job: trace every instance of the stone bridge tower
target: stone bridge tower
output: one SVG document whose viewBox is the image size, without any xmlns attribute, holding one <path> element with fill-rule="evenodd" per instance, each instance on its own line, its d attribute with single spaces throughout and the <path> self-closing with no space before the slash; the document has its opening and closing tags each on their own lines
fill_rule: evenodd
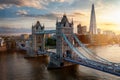
<svg viewBox="0 0 120 80">
<path fill-rule="evenodd" d="M 38 50 L 43 51 L 44 51 L 45 45 L 44 34 L 39 35 L 39 33 L 37 36 L 36 32 L 44 31 L 44 26 L 41 25 L 39 21 L 38 20 L 36 24 L 32 26 L 32 45 L 33 53 L 32 51 L 33 54 L 37 53 Z"/>
<path fill-rule="evenodd" d="M 66 15 L 64 14 L 60 22 L 59 23 L 57 19 L 56 26 L 56 40 L 57 38 L 56 43 L 56 52 L 59 58 L 59 62 L 62 62 L 63 61 L 63 57 L 69 57 L 67 56 L 72 57 L 72 53 L 73 53 L 71 49 L 69 48 L 68 44 L 67 44 L 62 36 L 62 33 L 64 33 L 69 41 L 70 41 L 71 44 L 73 44 L 73 40 L 72 36 L 73 32 L 73 21 L 70 23 L 68 20 Z"/>
</svg>

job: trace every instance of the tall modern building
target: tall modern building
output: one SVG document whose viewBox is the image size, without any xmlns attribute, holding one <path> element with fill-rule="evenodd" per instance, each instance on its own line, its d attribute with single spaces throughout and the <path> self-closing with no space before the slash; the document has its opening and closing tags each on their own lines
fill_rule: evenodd
<svg viewBox="0 0 120 80">
<path fill-rule="evenodd" d="M 90 21 L 90 25 L 89 30 L 90 34 L 97 34 L 97 30 L 95 29 L 97 29 L 96 22 L 96 18 L 95 13 L 94 4 L 92 4 L 91 17 Z"/>
</svg>

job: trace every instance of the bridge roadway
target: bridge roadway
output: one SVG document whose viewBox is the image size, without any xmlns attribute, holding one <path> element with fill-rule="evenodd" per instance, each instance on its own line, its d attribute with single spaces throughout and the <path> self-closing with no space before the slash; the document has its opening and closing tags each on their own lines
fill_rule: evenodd
<svg viewBox="0 0 120 80">
<path fill-rule="evenodd" d="M 120 65 L 118 65 L 115 63 L 116 64 L 113 63 L 109 64 L 105 63 L 107 64 L 100 62 L 88 59 L 76 58 L 74 59 L 67 57 L 63 59 L 66 60 L 64 61 L 71 62 L 72 63 L 81 65 L 91 68 L 101 71 L 108 73 L 113 75 L 120 76 Z M 55 52 L 46 51 L 42 53 L 40 52 L 38 52 L 39 56 L 40 54 L 43 55 L 48 54 L 46 55 L 50 56 L 50 61 L 57 65 L 58 65 L 58 62 L 55 60 L 58 60 L 57 56 Z"/>
<path fill-rule="evenodd" d="M 81 65 L 91 68 L 101 71 L 112 74 L 113 75 L 120 76 L 120 65 L 106 64 L 95 61 L 87 59 L 84 59 L 84 60 L 80 58 L 74 59 L 68 58 L 64 58 L 64 60 L 72 63 Z"/>
<path fill-rule="evenodd" d="M 120 76 L 120 65 L 114 64 L 110 63 L 112 64 L 107 64 L 106 62 L 106 64 L 101 62 L 93 61 L 95 60 L 85 59 L 78 58 L 74 59 L 68 58 L 64 58 L 65 61 L 70 62 L 72 63 L 81 65 L 91 68 L 101 71 L 112 74 L 118 76 Z M 56 53 L 47 51 L 43 52 L 38 52 L 39 55 L 45 55 L 45 54 L 49 56 L 50 56 L 50 61 L 57 65 L 58 65 L 58 62 L 55 60 L 58 60 Z"/>
</svg>

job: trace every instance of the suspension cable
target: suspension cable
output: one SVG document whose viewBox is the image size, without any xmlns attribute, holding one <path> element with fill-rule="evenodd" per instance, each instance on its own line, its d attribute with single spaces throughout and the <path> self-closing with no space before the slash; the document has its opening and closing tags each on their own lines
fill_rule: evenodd
<svg viewBox="0 0 120 80">
<path fill-rule="evenodd" d="M 93 56 L 95 56 L 95 54 L 93 54 L 93 52 L 87 48 L 86 48 L 84 44 L 81 44 L 83 43 L 79 41 L 75 34 L 73 34 L 73 36 L 78 43 L 80 47 L 81 45 L 82 49 L 83 49 L 89 54 Z M 97 58 L 101 61 L 112 63 L 110 62 L 109 61 L 102 58 L 97 55 L 96 54 L 96 58 Z"/>
<path fill-rule="evenodd" d="M 79 57 L 84 58 L 82 59 L 86 59 L 86 57 L 82 54 L 75 48 L 74 47 L 69 41 L 65 35 L 65 34 L 62 33 L 62 35 L 64 39 L 69 46 L 75 53 L 79 55 Z"/>
</svg>

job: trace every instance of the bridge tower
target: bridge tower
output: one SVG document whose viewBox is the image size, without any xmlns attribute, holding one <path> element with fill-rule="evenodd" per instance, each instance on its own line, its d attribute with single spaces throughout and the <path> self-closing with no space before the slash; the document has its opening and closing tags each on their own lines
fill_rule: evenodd
<svg viewBox="0 0 120 80">
<path fill-rule="evenodd" d="M 62 36 L 62 33 L 64 33 L 69 41 L 70 41 L 71 44 L 73 44 L 73 40 L 72 36 L 73 32 L 73 21 L 70 23 L 68 20 L 67 16 L 64 14 L 60 22 L 59 23 L 57 19 L 56 26 L 56 40 L 57 38 L 56 43 L 56 51 L 57 55 L 59 58 L 59 63 L 61 64 L 63 61 L 63 57 L 68 57 L 66 56 L 72 57 L 72 55 L 73 51 L 69 48 L 68 44 L 67 44 Z"/>
<path fill-rule="evenodd" d="M 38 20 L 36 24 L 32 26 L 32 51 L 33 49 L 32 54 L 35 55 L 38 50 L 43 51 L 44 51 L 45 45 L 45 40 L 44 36 L 45 38 L 44 34 L 37 35 L 36 32 L 44 31 L 44 26 L 41 25 L 39 21 Z"/>
</svg>

